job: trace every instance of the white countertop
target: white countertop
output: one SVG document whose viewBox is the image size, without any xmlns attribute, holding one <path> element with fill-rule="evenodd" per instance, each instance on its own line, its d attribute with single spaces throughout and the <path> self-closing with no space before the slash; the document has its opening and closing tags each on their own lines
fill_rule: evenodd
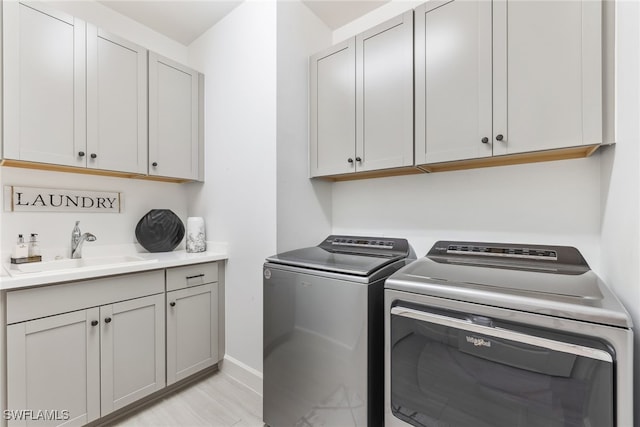
<svg viewBox="0 0 640 427">
<path fill-rule="evenodd" d="M 140 261 L 124 263 L 106 264 L 41 272 L 9 274 L 11 267 L 8 263 L 4 265 L 4 271 L 0 271 L 0 291 L 12 290 L 29 287 L 47 285 L 65 282 L 90 279 L 108 276 L 146 271 L 224 260 L 228 259 L 228 249 L 226 244 L 220 243 L 207 243 L 207 251 L 199 253 L 188 253 L 183 250 L 177 250 L 170 252 L 155 253 L 137 252 L 133 246 L 127 247 L 119 247 L 117 252 L 111 251 L 100 253 L 101 257 L 107 257 L 111 255 L 126 255 L 138 257 Z M 84 258 L 91 261 L 93 255 L 88 254 Z M 49 265 L 57 261 L 48 261 Z"/>
</svg>

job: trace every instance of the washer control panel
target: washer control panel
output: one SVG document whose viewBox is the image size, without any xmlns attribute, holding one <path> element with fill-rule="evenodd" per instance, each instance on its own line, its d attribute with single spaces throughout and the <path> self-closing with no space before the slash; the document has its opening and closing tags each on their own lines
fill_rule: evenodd
<svg viewBox="0 0 640 427">
<path fill-rule="evenodd" d="M 322 242 L 318 246 L 330 252 L 336 252 L 355 253 L 368 255 L 391 256 L 401 255 L 405 256 L 410 253 L 410 247 L 408 241 L 404 239 L 377 237 L 349 236 L 340 235 L 331 235 Z"/>
</svg>

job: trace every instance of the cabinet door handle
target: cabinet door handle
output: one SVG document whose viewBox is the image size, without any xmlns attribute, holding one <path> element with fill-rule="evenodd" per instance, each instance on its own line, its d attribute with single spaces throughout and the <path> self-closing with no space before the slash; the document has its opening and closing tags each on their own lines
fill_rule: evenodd
<svg viewBox="0 0 640 427">
<path fill-rule="evenodd" d="M 97 154 L 96 153 L 92 153 L 91 152 L 90 157 L 93 159 L 97 158 Z"/>
<path fill-rule="evenodd" d="M 357 157 L 354 159 L 358 162 L 362 162 L 362 158 L 361 157 Z"/>
<path fill-rule="evenodd" d="M 110 323 L 112 321 L 111 317 L 107 317 L 104 319 L 105 323 Z"/>
<path fill-rule="evenodd" d="M 83 157 L 85 156 L 85 152 L 83 151 L 79 151 L 78 154 L 79 157 Z"/>
<path fill-rule="evenodd" d="M 172 307 L 175 307 L 176 303 L 177 302 L 170 302 L 170 304 L 168 304 Z"/>
<path fill-rule="evenodd" d="M 483 137 L 481 141 L 481 142 L 486 144 L 487 142 L 488 144 L 489 140 L 487 137 Z"/>
<path fill-rule="evenodd" d="M 153 162 L 152 165 L 153 167 L 157 167 L 158 165 L 158 163 L 157 162 Z"/>
<path fill-rule="evenodd" d="M 499 134 L 496 136 L 496 140 L 498 141 L 502 141 L 504 138 L 505 137 L 501 134 Z"/>
<path fill-rule="evenodd" d="M 204 275 L 206 274 L 202 273 L 200 274 L 199 274 L 191 276 L 186 276 L 187 281 L 188 280 L 197 278 L 202 277 L 206 276 Z"/>
<path fill-rule="evenodd" d="M 353 163 L 353 159 L 351 158 L 349 158 L 347 159 L 348 163 L 352 164 Z"/>
<path fill-rule="evenodd" d="M 96 320 L 92 320 L 91 322 L 91 326 L 95 326 L 94 327 L 98 325 L 99 322 Z"/>
</svg>

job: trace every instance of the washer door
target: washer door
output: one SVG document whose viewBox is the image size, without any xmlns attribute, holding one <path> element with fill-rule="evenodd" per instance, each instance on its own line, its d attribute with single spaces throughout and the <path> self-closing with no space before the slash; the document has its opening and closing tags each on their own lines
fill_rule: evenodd
<svg viewBox="0 0 640 427">
<path fill-rule="evenodd" d="M 390 357 L 391 381 L 391 410 L 394 420 L 406 425 L 436 427 L 450 426 L 461 427 L 550 427 L 589 426 L 614 427 L 613 358 L 606 346 L 596 341 L 494 320 L 489 318 L 413 305 L 392 307 L 391 312 L 391 353 Z"/>
</svg>

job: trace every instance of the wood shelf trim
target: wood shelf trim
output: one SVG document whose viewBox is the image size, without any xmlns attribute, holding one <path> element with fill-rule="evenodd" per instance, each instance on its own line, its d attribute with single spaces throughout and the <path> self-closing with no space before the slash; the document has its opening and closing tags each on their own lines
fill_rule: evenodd
<svg viewBox="0 0 640 427">
<path fill-rule="evenodd" d="M 592 145 L 575 147 L 533 152 L 498 156 L 476 159 L 464 160 L 431 164 L 419 165 L 418 167 L 425 172 L 429 173 L 481 168 L 488 167 L 503 166 L 532 163 L 561 160 L 584 158 L 589 157 L 601 147 L 601 145 Z"/>
<path fill-rule="evenodd" d="M 7 159 L 0 161 L 0 166 L 6 167 L 23 168 L 27 169 L 49 171 L 82 174 L 103 176 L 123 178 L 147 180 L 174 183 L 181 183 L 192 182 L 192 180 L 177 178 L 173 178 L 158 176 L 145 175 L 134 173 L 121 172 L 105 170 L 85 168 L 59 165 Z"/>
<path fill-rule="evenodd" d="M 590 145 L 533 152 L 506 155 L 475 159 L 462 160 L 430 164 L 425 164 L 409 167 L 363 172 L 359 172 L 329 176 L 317 177 L 319 179 L 336 182 L 354 180 L 428 173 L 442 172 L 471 169 L 532 163 L 561 160 L 585 158 L 590 156 L 603 146 L 602 144 Z"/>
<path fill-rule="evenodd" d="M 425 173 L 423 171 L 414 166 L 406 167 L 373 171 L 358 172 L 322 177 L 318 177 L 318 178 L 335 182 L 373 178 L 397 176 Z"/>
</svg>

